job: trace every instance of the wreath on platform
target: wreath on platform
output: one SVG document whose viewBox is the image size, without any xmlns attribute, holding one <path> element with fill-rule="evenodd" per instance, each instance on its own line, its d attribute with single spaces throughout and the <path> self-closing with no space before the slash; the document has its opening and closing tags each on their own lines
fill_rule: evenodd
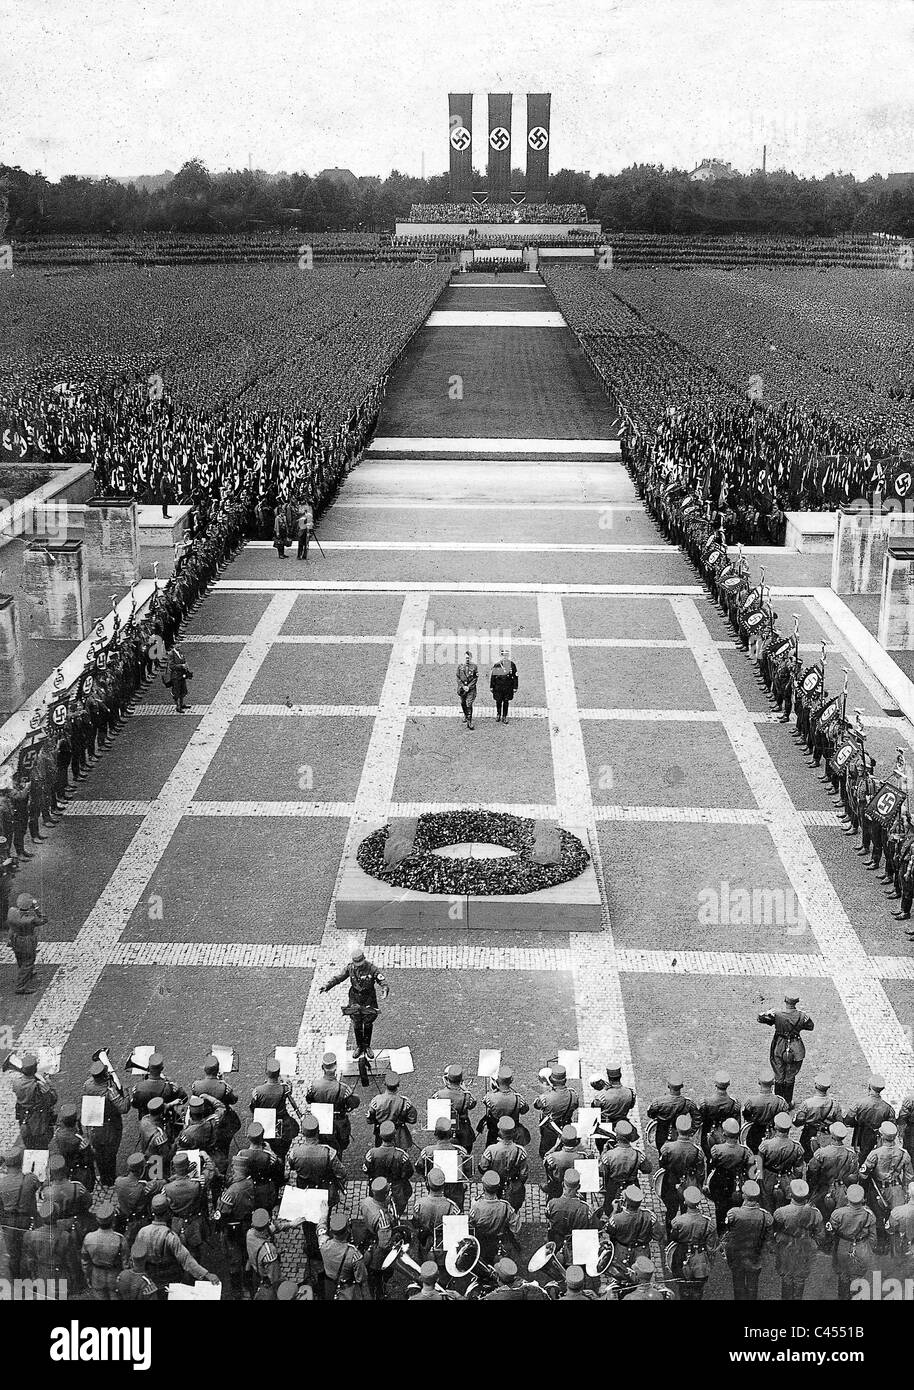
<svg viewBox="0 0 914 1390">
<path fill-rule="evenodd" d="M 535 821 L 506 813 L 477 810 L 421 814 L 411 854 L 394 867 L 384 864 L 384 849 L 390 827 L 386 825 L 368 835 L 359 845 L 356 856 L 358 864 L 369 876 L 391 885 L 422 892 L 452 896 L 524 895 L 564 883 L 582 874 L 591 857 L 578 836 L 558 827 L 561 850 L 560 863 L 545 865 L 532 861 Z M 512 851 L 510 855 L 483 859 L 449 857 L 433 851 L 463 843 L 490 843 Z"/>
</svg>

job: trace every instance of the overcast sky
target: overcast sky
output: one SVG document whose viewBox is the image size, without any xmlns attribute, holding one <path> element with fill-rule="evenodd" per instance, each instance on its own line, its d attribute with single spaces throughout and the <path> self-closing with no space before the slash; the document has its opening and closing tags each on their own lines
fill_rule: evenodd
<svg viewBox="0 0 914 1390">
<path fill-rule="evenodd" d="M 707 155 L 727 159 L 742 171 L 758 166 L 767 140 L 769 168 L 782 166 L 811 175 L 840 169 L 862 175 L 914 169 L 914 0 L 350 0 L 0 0 L 0 161 L 48 174 L 153 174 L 199 155 L 213 171 L 253 164 L 271 171 L 346 166 L 361 174 L 390 171 L 441 173 L 447 166 L 447 91 L 474 90 L 474 163 L 484 168 L 485 92 L 514 91 L 514 163 L 523 165 L 523 92 L 553 93 L 551 166 L 613 172 L 636 160 L 690 168 Z"/>
</svg>

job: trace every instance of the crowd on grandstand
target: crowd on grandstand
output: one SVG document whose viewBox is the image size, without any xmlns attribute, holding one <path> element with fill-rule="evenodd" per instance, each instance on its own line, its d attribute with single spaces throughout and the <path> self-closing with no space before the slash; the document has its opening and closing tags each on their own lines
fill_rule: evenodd
<svg viewBox="0 0 914 1390">
<path fill-rule="evenodd" d="M 467 223 L 473 224 L 521 222 L 528 223 L 569 223 L 584 222 L 588 220 L 586 208 L 580 203 L 519 204 L 479 203 L 459 203 L 412 204 L 409 217 L 410 222 Z"/>
</svg>

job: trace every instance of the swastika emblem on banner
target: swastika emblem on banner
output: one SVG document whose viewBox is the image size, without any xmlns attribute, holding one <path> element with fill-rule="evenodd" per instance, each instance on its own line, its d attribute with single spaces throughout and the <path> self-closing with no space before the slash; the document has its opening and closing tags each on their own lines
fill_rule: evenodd
<svg viewBox="0 0 914 1390">
<path fill-rule="evenodd" d="M 502 151 L 510 145 L 510 135 L 507 129 L 502 126 L 497 126 L 490 131 L 489 138 L 490 146 L 497 151 Z"/>
<path fill-rule="evenodd" d="M 549 137 L 548 132 L 541 124 L 532 128 L 528 134 L 528 143 L 531 149 L 538 151 L 545 149 L 548 144 Z"/>
<path fill-rule="evenodd" d="M 471 140 L 471 136 L 469 130 L 464 126 L 458 126 L 450 133 L 450 143 L 455 150 L 462 151 L 469 147 Z"/>
</svg>

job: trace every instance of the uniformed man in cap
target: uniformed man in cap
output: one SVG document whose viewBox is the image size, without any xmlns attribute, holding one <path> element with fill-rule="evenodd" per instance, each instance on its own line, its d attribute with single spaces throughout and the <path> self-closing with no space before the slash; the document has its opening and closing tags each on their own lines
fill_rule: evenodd
<svg viewBox="0 0 914 1390">
<path fill-rule="evenodd" d="M 682 1194 L 687 1186 L 703 1187 L 705 1177 L 705 1160 L 700 1148 L 693 1138 L 693 1118 L 688 1112 L 675 1116 L 675 1138 L 671 1138 L 662 1146 L 659 1156 L 659 1166 L 663 1174 L 660 1190 L 660 1197 L 666 1210 L 666 1231 L 669 1239 L 673 1217 L 681 1210 Z"/>
<path fill-rule="evenodd" d="M 745 1143 L 753 1154 L 757 1154 L 761 1141 L 772 1132 L 775 1116 L 779 1113 L 788 1113 L 789 1107 L 783 1097 L 774 1093 L 774 1073 L 764 1070 L 758 1078 L 759 1092 L 747 1099 L 743 1106 L 743 1118 L 748 1126 L 745 1136 Z"/>
<path fill-rule="evenodd" d="M 757 1175 L 762 1194 L 762 1203 L 768 1211 L 772 1212 L 789 1201 L 789 1185 L 792 1178 L 802 1176 L 805 1164 L 801 1145 L 790 1137 L 792 1125 L 790 1115 L 782 1112 L 776 1115 L 773 1123 L 774 1133 L 761 1141 L 757 1156 Z"/>
<path fill-rule="evenodd" d="M 50 1153 L 62 1156 L 65 1160 L 67 1176 L 80 1184 L 90 1193 L 95 1185 L 95 1164 L 91 1149 L 78 1122 L 77 1106 L 68 1103 L 60 1107 L 58 1122 L 50 1143 Z"/>
<path fill-rule="evenodd" d="M 656 1269 L 651 1259 L 644 1255 L 640 1255 L 635 1260 L 632 1266 L 632 1272 L 635 1282 L 634 1287 L 623 1296 L 626 1303 L 633 1301 L 662 1301 L 670 1297 L 668 1293 L 654 1283 Z"/>
<path fill-rule="evenodd" d="M 434 1141 L 422 1149 L 416 1161 L 416 1171 L 427 1179 L 429 1173 L 436 1165 L 435 1153 L 439 1150 L 456 1152 L 458 1168 L 461 1180 L 453 1183 L 446 1183 L 443 1190 L 445 1197 L 455 1203 L 460 1213 L 464 1209 L 466 1194 L 466 1179 L 471 1177 L 472 1162 L 466 1148 L 456 1143 L 452 1138 L 453 1122 L 441 1115 L 435 1122 Z"/>
<path fill-rule="evenodd" d="M 789 1184 L 789 1202 L 777 1208 L 773 1214 L 773 1233 L 776 1269 L 781 1281 L 781 1300 L 802 1301 L 805 1287 L 817 1252 L 824 1247 L 825 1228 L 822 1216 L 818 1209 L 809 1203 L 810 1187 L 803 1178 L 793 1178 Z"/>
<path fill-rule="evenodd" d="M 40 1199 L 37 1206 L 38 1225 L 25 1232 L 22 1240 L 20 1268 L 24 1278 L 43 1281 L 45 1298 L 54 1301 L 65 1298 L 74 1285 L 74 1268 L 79 1268 L 78 1249 L 73 1233 L 68 1223 L 57 1223 L 52 1202 Z"/>
<path fill-rule="evenodd" d="M 23 1149 L 17 1146 L 7 1150 L 2 1154 L 3 1170 L 0 1174 L 0 1227 L 5 1238 L 10 1265 L 10 1277 L 14 1279 L 20 1277 L 21 1250 L 24 1234 L 37 1216 L 37 1199 L 42 1185 L 35 1173 L 23 1173 Z"/>
<path fill-rule="evenodd" d="M 740 1102 L 729 1093 L 731 1081 L 728 1073 L 721 1071 L 714 1076 L 714 1092 L 699 1102 L 700 1142 L 705 1158 L 709 1160 L 712 1146 L 721 1142 L 723 1138 L 723 1121 L 729 1118 L 739 1120 L 741 1112 Z"/>
<path fill-rule="evenodd" d="M 684 1081 L 678 1073 L 672 1072 L 667 1079 L 668 1091 L 666 1095 L 651 1102 L 648 1111 L 648 1118 L 656 1122 L 653 1142 L 659 1154 L 663 1146 L 675 1131 L 675 1122 L 678 1115 L 687 1114 L 691 1119 L 693 1128 L 699 1117 L 699 1109 L 695 1101 L 683 1094 Z"/>
<path fill-rule="evenodd" d="M 904 1099 L 899 1107 L 897 1120 L 899 1140 L 914 1162 L 914 1092 L 909 1092 Z"/>
<path fill-rule="evenodd" d="M 314 1301 L 314 1290 L 310 1284 L 296 1279 L 281 1280 L 276 1289 L 276 1301 Z"/>
<path fill-rule="evenodd" d="M 832 1083 L 830 1076 L 822 1072 L 814 1078 L 815 1094 L 801 1102 L 794 1114 L 794 1125 L 800 1129 L 800 1143 L 807 1161 L 811 1158 L 814 1151 L 827 1140 L 828 1128 L 832 1123 L 843 1119 L 840 1103 L 829 1094 Z"/>
<path fill-rule="evenodd" d="M 83 1086 L 83 1095 L 104 1099 L 103 1123 L 96 1127 L 86 1127 L 86 1137 L 91 1147 L 99 1180 L 103 1186 L 112 1186 L 116 1178 L 117 1157 L 123 1130 L 123 1116 L 129 1112 L 131 1102 L 115 1084 L 108 1069 L 103 1062 L 96 1060 L 90 1068 L 90 1074 Z"/>
<path fill-rule="evenodd" d="M 400 1078 L 395 1071 L 387 1071 L 384 1081 L 385 1087 L 384 1092 L 374 1097 L 369 1105 L 367 1115 L 368 1122 L 374 1127 L 375 1145 L 379 1142 L 381 1125 L 386 1121 L 391 1122 L 395 1129 L 395 1144 L 407 1154 L 413 1146 L 413 1137 L 409 1126 L 418 1123 L 418 1113 L 413 1103 L 399 1092 Z"/>
<path fill-rule="evenodd" d="M 565 1292 L 559 1295 L 558 1301 L 599 1301 L 599 1296 L 593 1291 L 585 1287 L 585 1272 L 583 1268 L 572 1263 L 565 1270 Z"/>
<path fill-rule="evenodd" d="M 172 1157 L 171 1176 L 161 1190 L 168 1200 L 172 1218 L 172 1229 L 196 1258 L 209 1235 L 207 1186 L 204 1180 L 191 1172 L 190 1159 L 186 1151 L 179 1151 Z"/>
<path fill-rule="evenodd" d="M 505 1115 L 514 1120 L 517 1127 L 516 1141 L 525 1146 L 529 1141 L 529 1133 L 520 1120 L 521 1116 L 529 1112 L 528 1102 L 513 1086 L 514 1077 L 512 1068 L 506 1064 L 499 1068 L 494 1089 L 487 1092 L 483 1100 L 483 1115 L 476 1125 L 477 1134 L 486 1129 L 485 1144 L 489 1145 L 496 1142 L 498 1135 L 497 1124 L 500 1117 Z"/>
<path fill-rule="evenodd" d="M 541 1159 L 560 1142 L 562 1129 L 569 1124 L 578 1104 L 575 1094 L 568 1088 L 566 1067 L 556 1063 L 549 1066 L 547 1089 L 533 1100 L 534 1109 L 542 1113 L 539 1122 L 539 1153 Z"/>
<path fill-rule="evenodd" d="M 333 1105 L 333 1132 L 330 1140 L 340 1157 L 348 1147 L 351 1140 L 351 1126 L 350 1115 L 360 1104 L 359 1098 L 349 1086 L 340 1081 L 337 1075 L 337 1056 L 333 1053 L 324 1053 L 322 1060 L 322 1073 L 320 1078 L 310 1084 L 306 1092 L 306 1102 L 310 1105 L 316 1103 Z"/>
<path fill-rule="evenodd" d="M 599 1228 L 599 1213 L 580 1197 L 581 1174 L 575 1167 L 567 1167 L 562 1174 L 562 1194 L 548 1201 L 546 1205 L 547 1239 L 556 1245 L 559 1258 L 566 1263 L 572 1259 L 572 1231 L 577 1230 L 590 1230 Z"/>
<path fill-rule="evenodd" d="M 149 1180 L 146 1175 L 146 1159 L 142 1153 L 134 1153 L 127 1158 L 127 1173 L 116 1178 L 114 1186 L 115 1227 L 125 1237 L 129 1249 L 141 1225 L 146 1224 L 149 1216 L 152 1196 L 162 1187 L 164 1180 Z"/>
<path fill-rule="evenodd" d="M 48 1149 L 53 1132 L 55 1115 L 58 1098 L 57 1093 L 46 1079 L 38 1074 L 38 1059 L 31 1052 L 21 1056 L 21 1073 L 13 1077 L 11 1087 L 15 1101 L 15 1118 L 20 1127 L 20 1139 L 26 1149 Z"/>
<path fill-rule="evenodd" d="M 714 1223 L 700 1212 L 702 1193 L 698 1186 L 687 1186 L 682 1193 L 683 1210 L 673 1218 L 670 1227 L 671 1252 L 670 1267 L 672 1277 L 678 1280 L 681 1301 L 701 1301 L 711 1270 L 710 1252 L 716 1240 Z"/>
<path fill-rule="evenodd" d="M 147 1064 L 147 1075 L 138 1082 L 131 1092 L 130 1102 L 140 1120 L 147 1112 L 149 1101 L 155 1096 L 161 1097 L 164 1104 L 164 1114 L 167 1124 L 176 1130 L 175 1111 L 188 1100 L 187 1092 L 164 1075 L 164 1058 L 160 1053 L 154 1052 L 149 1056 Z"/>
<path fill-rule="evenodd" d="M 521 1217 L 504 1198 L 499 1195 L 501 1183 L 499 1176 L 493 1169 L 483 1174 L 481 1195 L 471 1204 L 468 1215 L 469 1233 L 479 1240 L 483 1264 L 493 1265 L 498 1258 L 500 1249 L 504 1246 L 520 1251 L 519 1235 L 521 1230 Z"/>
<path fill-rule="evenodd" d="M 206 1156 L 207 1182 L 211 1185 L 217 1173 L 213 1156 L 218 1151 L 221 1121 L 219 1110 L 207 1112 L 208 1106 L 218 1104 L 213 1098 L 191 1095 L 188 1101 L 185 1123 L 175 1139 L 175 1151 L 198 1150 Z"/>
<path fill-rule="evenodd" d="M 434 1099 L 450 1101 L 453 1126 L 453 1137 L 456 1143 L 464 1148 L 468 1153 L 472 1152 L 475 1141 L 474 1129 L 469 1117 L 477 1105 L 477 1100 L 463 1084 L 463 1068 L 456 1064 L 449 1064 L 443 1075 L 443 1086 L 435 1092 Z"/>
<path fill-rule="evenodd" d="M 872 1211 L 866 1206 L 864 1188 L 856 1182 L 847 1187 L 845 1204 L 835 1208 L 826 1226 L 833 1238 L 833 1266 L 837 1279 L 837 1298 L 843 1302 L 851 1299 L 851 1280 L 872 1274 L 876 1256 L 877 1223 Z"/>
<path fill-rule="evenodd" d="M 415 1170 L 408 1154 L 396 1144 L 396 1126 L 391 1120 L 384 1120 L 377 1131 L 379 1142 L 367 1152 L 363 1167 L 370 1182 L 379 1177 L 385 1178 L 390 1185 L 392 1203 L 398 1215 L 402 1215 L 405 1211 L 412 1193 L 411 1179 Z"/>
<path fill-rule="evenodd" d="M 204 1075 L 193 1081 L 192 1094 L 218 1102 L 218 1116 L 219 1124 L 216 1139 L 211 1155 L 221 1183 L 228 1171 L 229 1153 L 232 1140 L 241 1128 L 241 1121 L 234 1107 L 238 1104 L 239 1098 L 236 1092 L 221 1076 L 219 1058 L 210 1054 L 203 1063 Z"/>
<path fill-rule="evenodd" d="M 146 1302 L 158 1301 L 159 1292 L 154 1282 L 145 1275 L 129 1268 L 120 1272 L 115 1282 L 115 1301 Z"/>
<path fill-rule="evenodd" d="M 622 1084 L 622 1067 L 614 1062 L 605 1067 L 606 1079 L 597 1074 L 588 1079 L 593 1092 L 592 1103 L 598 1106 L 601 1112 L 599 1124 L 601 1128 L 607 1131 L 614 1128 L 620 1120 L 629 1121 L 629 1116 L 636 1103 L 636 1094 L 632 1088 Z M 602 1153 L 609 1142 L 608 1135 L 598 1133 L 595 1142 L 598 1153 Z M 638 1137 L 632 1125 L 634 1139 Z"/>
<path fill-rule="evenodd" d="M 376 1177 L 370 1182 L 369 1193 L 361 1200 L 358 1222 L 354 1224 L 353 1234 L 362 1251 L 372 1298 L 381 1302 L 385 1297 L 385 1285 L 393 1271 L 383 1272 L 383 1262 L 391 1249 L 394 1239 L 394 1227 L 399 1233 L 400 1223 L 392 1207 L 390 1185 L 385 1177 Z"/>
<path fill-rule="evenodd" d="M 810 1187 L 813 1201 L 827 1222 L 835 1206 L 844 1204 L 847 1187 L 859 1180 L 859 1163 L 856 1153 L 846 1142 L 851 1132 L 841 1121 L 834 1121 L 829 1128 L 828 1142 L 821 1145 L 813 1154 L 807 1166 L 806 1179 Z"/>
<path fill-rule="evenodd" d="M 893 1208 L 887 1219 L 886 1227 L 890 1242 L 891 1251 L 900 1275 L 909 1278 L 914 1276 L 914 1181 L 908 1184 L 905 1202 Z"/>
<path fill-rule="evenodd" d="M 541 1301 L 547 1299 L 548 1295 L 537 1284 L 520 1281 L 518 1274 L 518 1268 L 513 1260 L 503 1257 L 496 1262 L 494 1269 L 497 1279 L 496 1287 L 488 1293 L 484 1295 L 482 1301 Z"/>
<path fill-rule="evenodd" d="M 445 1175 L 441 1169 L 433 1167 L 426 1173 L 427 1193 L 415 1198 L 410 1221 L 418 1241 L 417 1256 L 420 1262 L 430 1258 L 436 1259 L 444 1269 L 443 1224 L 444 1217 L 459 1215 L 462 1209 L 445 1195 Z"/>
<path fill-rule="evenodd" d="M 879 1142 L 871 1151 L 860 1167 L 860 1182 L 866 1191 L 868 1204 L 876 1217 L 879 1236 L 878 1249 L 882 1249 L 884 1245 L 883 1237 L 887 1216 L 892 1209 L 904 1202 L 908 1183 L 914 1180 L 914 1169 L 909 1154 L 897 1143 L 897 1126 L 891 1121 L 883 1121 L 879 1130 Z"/>
<path fill-rule="evenodd" d="M 273 1225 L 269 1211 L 264 1208 L 256 1208 L 252 1214 L 251 1223 L 245 1238 L 247 1260 L 246 1270 L 251 1296 L 254 1301 L 276 1301 L 276 1291 L 281 1279 L 279 1250 L 274 1237 Z"/>
<path fill-rule="evenodd" d="M 275 1110 L 275 1137 L 270 1141 L 277 1156 L 283 1164 L 292 1142 L 299 1132 L 298 1122 L 289 1114 L 288 1108 L 292 1094 L 292 1085 L 280 1079 L 280 1063 L 274 1057 L 267 1062 L 265 1069 L 266 1081 L 253 1090 L 249 1108 L 252 1114 L 257 1109 Z"/>
<path fill-rule="evenodd" d="M 885 1087 L 885 1080 L 879 1075 L 874 1075 L 869 1078 L 867 1095 L 862 1099 L 854 1103 L 846 1110 L 845 1119 L 846 1123 L 853 1131 L 853 1145 L 862 1164 L 877 1142 L 880 1125 L 886 1120 L 894 1121 L 896 1117 L 894 1107 L 882 1097 L 882 1093 Z"/>
<path fill-rule="evenodd" d="M 94 1300 L 115 1301 L 116 1295 L 117 1278 L 127 1262 L 128 1247 L 123 1235 L 114 1229 L 115 1209 L 111 1203 L 104 1202 L 93 1211 L 98 1227 L 86 1235 L 82 1243 L 80 1258 L 84 1279 Z"/>
<path fill-rule="evenodd" d="M 66 1226 L 74 1235 L 72 1277 L 75 1284 L 79 1273 L 78 1255 L 82 1240 L 90 1224 L 91 1196 L 83 1185 L 66 1177 L 66 1162 L 61 1154 L 49 1154 L 47 1166 L 47 1176 L 39 1195 L 39 1202 L 44 1199 L 52 1204 L 55 1221 L 61 1226 Z"/>
<path fill-rule="evenodd" d="M 728 1211 L 725 1226 L 724 1247 L 732 1279 L 734 1301 L 753 1301 L 758 1299 L 758 1286 L 762 1265 L 763 1251 L 773 1226 L 773 1216 L 759 1205 L 760 1189 L 758 1182 L 750 1179 L 742 1184 L 742 1204 Z"/>
<path fill-rule="evenodd" d="M 339 1210 L 329 1215 L 325 1210 L 317 1226 L 317 1237 L 323 1265 L 323 1301 L 363 1301 L 371 1299 L 363 1257 L 350 1238 L 350 1223 L 345 1213 Z"/>
<path fill-rule="evenodd" d="M 770 1062 L 775 1081 L 775 1094 L 782 1096 L 789 1106 L 792 1102 L 795 1081 L 805 1058 L 805 1047 L 801 1033 L 814 1029 L 814 1024 L 809 1015 L 797 1008 L 799 994 L 789 993 L 784 997 L 785 1009 L 762 1012 L 758 1016 L 758 1022 L 773 1027 L 774 1031 L 770 1048 Z"/>
<path fill-rule="evenodd" d="M 163 1178 L 174 1150 L 174 1141 L 169 1135 L 165 1119 L 164 1102 L 161 1097 L 153 1097 L 148 1101 L 147 1110 L 139 1125 L 139 1143 L 148 1172 L 156 1178 Z"/>
<path fill-rule="evenodd" d="M 164 1297 L 169 1283 L 205 1279 L 214 1284 L 221 1283 L 218 1275 L 211 1273 L 198 1263 L 171 1228 L 172 1213 L 167 1197 L 161 1191 L 153 1197 L 151 1206 L 152 1222 L 140 1229 L 132 1247 L 130 1257 L 133 1268 L 151 1279 L 160 1292 L 160 1297 Z"/>
<path fill-rule="evenodd" d="M 35 965 L 37 956 L 38 927 L 46 924 L 47 920 L 40 911 L 37 902 L 30 894 L 23 893 L 18 895 L 15 906 L 9 909 L 4 919 L 9 932 L 8 941 L 17 965 L 16 995 L 36 993 L 38 987 Z"/>
<path fill-rule="evenodd" d="M 243 1298 L 244 1286 L 243 1280 L 246 1261 L 246 1235 L 255 1206 L 254 1197 L 254 1185 L 248 1173 L 247 1164 L 237 1157 L 230 1163 L 230 1181 L 219 1197 L 214 1214 L 214 1220 L 218 1226 L 224 1258 L 228 1267 L 233 1295 Z"/>
<path fill-rule="evenodd" d="M 378 996 L 379 988 L 384 999 L 389 996 L 389 985 L 378 967 L 367 959 L 362 948 L 356 947 L 352 949 L 350 962 L 337 974 L 320 987 L 320 993 L 327 992 L 344 981 L 349 981 L 349 999 L 342 1012 L 352 1019 L 355 1038 L 355 1056 L 371 1059 L 375 1056 L 371 1046 L 373 1027 L 379 1013 Z"/>
<path fill-rule="evenodd" d="M 320 1138 L 318 1118 L 311 1114 L 306 1114 L 303 1119 L 299 1137 L 288 1153 L 288 1172 L 290 1182 L 299 1188 L 327 1190 L 330 1211 L 344 1197 L 346 1188 L 346 1171 L 338 1156 L 336 1148 Z"/>
<path fill-rule="evenodd" d="M 643 1208 L 643 1194 L 640 1188 L 633 1184 L 624 1190 L 622 1209 L 602 1218 L 601 1229 L 608 1233 L 624 1263 L 630 1264 L 638 1255 L 649 1252 L 651 1240 L 662 1238 L 662 1228 L 659 1221 Z"/>
<path fill-rule="evenodd" d="M 628 1120 L 620 1119 L 615 1124 L 613 1145 L 607 1143 L 600 1156 L 600 1178 L 603 1195 L 603 1210 L 606 1215 L 610 1214 L 621 1192 L 630 1185 L 638 1186 L 638 1175 L 642 1173 L 649 1174 L 653 1168 L 652 1161 L 635 1146 L 636 1131 Z"/>
<path fill-rule="evenodd" d="M 529 1174 L 527 1155 L 525 1149 L 515 1142 L 516 1127 L 514 1120 L 504 1114 L 498 1121 L 498 1138 L 495 1143 L 486 1147 L 479 1160 L 478 1167 L 481 1174 L 491 1170 L 495 1171 L 501 1180 L 500 1192 L 516 1212 L 523 1207 L 526 1194 L 526 1184 Z"/>
<path fill-rule="evenodd" d="M 418 1274 L 419 1282 L 419 1288 L 417 1292 L 411 1295 L 407 1301 L 464 1301 L 463 1296 L 456 1291 L 442 1288 L 438 1286 L 439 1269 L 434 1260 L 428 1260 L 422 1263 Z"/>
<path fill-rule="evenodd" d="M 563 1187 L 563 1177 L 568 1168 L 574 1167 L 575 1161 L 587 1157 L 578 1136 L 578 1129 L 569 1123 L 562 1128 L 559 1145 L 548 1153 L 543 1160 L 545 1179 L 543 1189 L 547 1198 L 555 1198 L 561 1196 Z"/>
</svg>

